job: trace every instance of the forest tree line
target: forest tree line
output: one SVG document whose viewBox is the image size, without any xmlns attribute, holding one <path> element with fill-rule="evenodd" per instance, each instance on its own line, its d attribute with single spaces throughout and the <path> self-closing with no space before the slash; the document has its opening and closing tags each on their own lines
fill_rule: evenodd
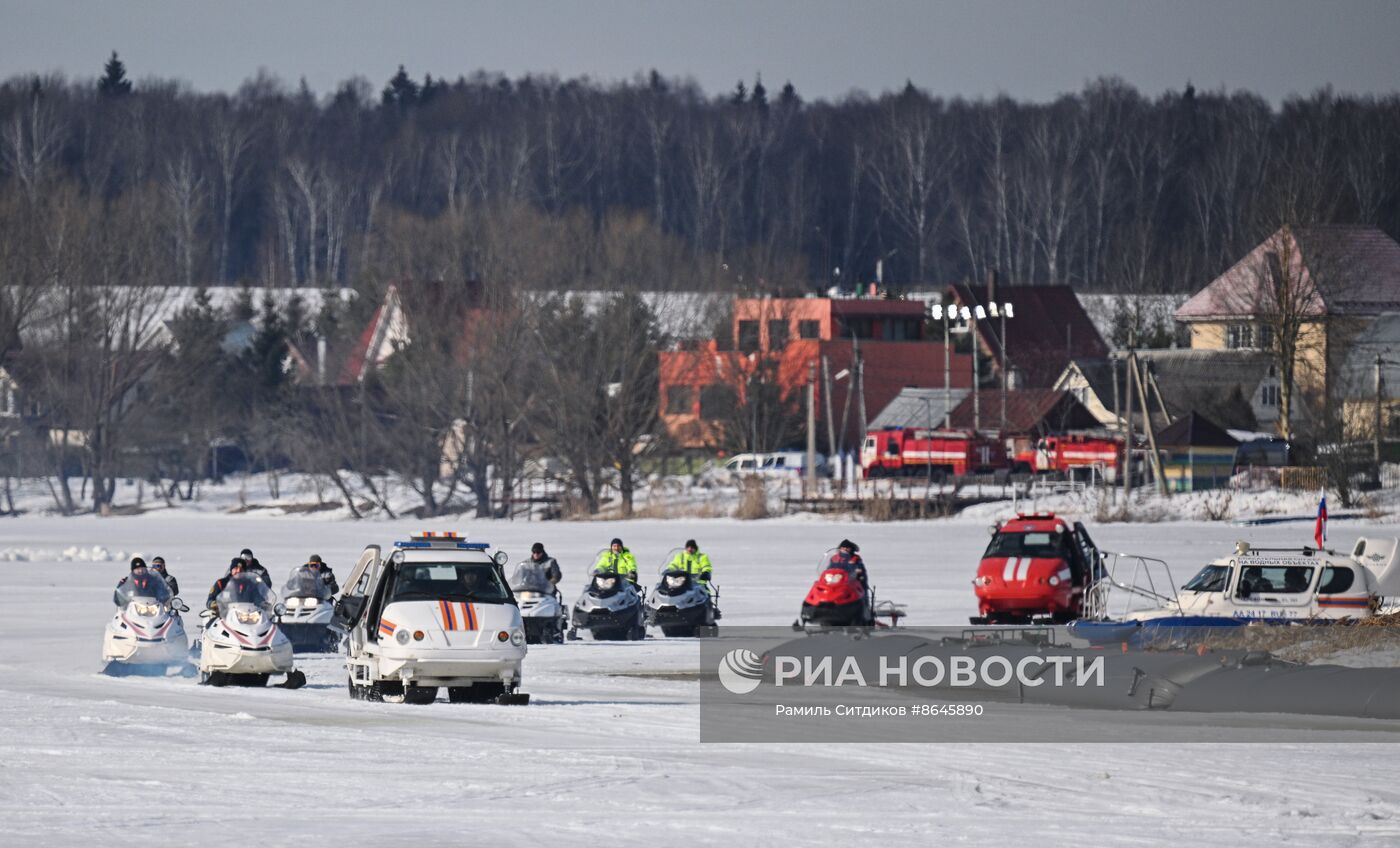
<svg viewBox="0 0 1400 848">
<path fill-rule="evenodd" d="M 808 102 L 789 84 L 773 92 L 758 78 L 717 97 L 655 71 L 624 83 L 477 74 L 452 81 L 400 70 L 381 85 L 356 77 L 321 95 L 260 72 L 232 93 L 196 93 L 179 81 L 131 77 L 114 53 L 97 79 L 16 76 L 0 86 L 0 198 L 22 204 L 61 187 L 104 204 L 147 204 L 164 222 L 162 282 L 183 284 L 348 285 L 375 274 L 434 269 L 384 268 L 375 258 L 402 227 L 449 219 L 465 222 L 461 264 L 475 278 L 525 288 L 802 289 L 871 280 L 879 263 L 886 283 L 912 288 L 983 278 L 993 268 L 1013 283 L 1070 284 L 1090 291 L 1180 293 L 1198 289 L 1282 223 L 1366 223 L 1400 236 L 1400 97 L 1349 96 L 1326 89 L 1273 106 L 1255 94 L 1180 90 L 1149 98 L 1116 78 L 1098 79 L 1049 103 L 936 98 L 910 84 L 899 91 Z M 599 278 L 598 253 L 627 253 L 620 280 Z"/>
</svg>

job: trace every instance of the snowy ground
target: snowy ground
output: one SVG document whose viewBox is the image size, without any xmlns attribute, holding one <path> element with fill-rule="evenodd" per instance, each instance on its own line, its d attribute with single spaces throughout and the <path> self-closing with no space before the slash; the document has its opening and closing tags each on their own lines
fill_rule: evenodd
<svg viewBox="0 0 1400 848">
<path fill-rule="evenodd" d="M 689 639 L 610 644 L 578 643 L 532 649 L 525 668 L 529 707 L 365 704 L 347 699 L 341 663 L 331 656 L 305 662 L 310 684 L 300 691 L 208 689 L 187 680 L 110 679 L 97 674 L 102 630 L 111 613 L 110 592 L 132 552 L 164 555 L 193 607 L 238 548 L 250 545 L 278 579 L 310 553 L 321 553 L 343 575 L 364 544 L 398 539 L 424 524 L 171 511 L 111 519 L 29 516 L 0 522 L 0 812 L 7 845 L 146 844 L 181 839 L 251 844 L 704 845 L 1003 844 L 1084 845 L 1396 844 L 1400 839 L 1400 747 L 1384 744 L 1200 745 L 700 745 L 695 684 L 670 673 L 694 668 L 698 650 Z M 584 563 L 616 534 L 653 570 L 667 549 L 695 536 L 717 564 L 726 624 L 785 624 L 793 619 L 822 551 L 848 535 L 860 543 L 882 597 L 908 604 L 911 624 L 960 624 L 973 609 L 969 579 L 986 541 L 985 520 L 870 525 L 796 518 L 748 523 L 723 520 L 456 525 L 518 557 L 538 538 L 563 562 L 568 592 L 581 585 Z M 1163 557 L 1185 575 L 1241 538 L 1258 545 L 1301 544 L 1311 538 L 1310 524 L 1239 528 L 1220 523 L 1107 524 L 1094 530 L 1100 545 Z M 1395 530 L 1336 521 L 1331 540 L 1340 548 L 1364 532 Z"/>
</svg>

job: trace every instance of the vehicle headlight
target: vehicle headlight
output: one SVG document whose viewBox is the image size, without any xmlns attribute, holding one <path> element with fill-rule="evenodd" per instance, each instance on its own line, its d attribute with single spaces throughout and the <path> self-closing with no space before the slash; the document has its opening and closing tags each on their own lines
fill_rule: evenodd
<svg viewBox="0 0 1400 848">
<path fill-rule="evenodd" d="M 532 601 L 537 600 L 541 597 L 541 593 L 533 591 L 517 591 L 515 594 L 519 600 L 526 601 Z"/>
<path fill-rule="evenodd" d="M 832 572 L 823 575 L 824 582 L 830 585 L 842 582 L 846 578 L 843 572 Z"/>
<path fill-rule="evenodd" d="M 410 632 L 406 629 L 400 628 L 395 632 L 394 637 L 395 641 L 400 645 L 406 645 L 409 643 L 411 636 Z"/>
<path fill-rule="evenodd" d="M 675 588 L 682 586 L 685 582 L 686 578 L 680 575 L 672 575 L 666 577 L 666 583 L 668 587 Z"/>
<path fill-rule="evenodd" d="M 302 604 L 302 599 L 298 597 L 291 597 L 286 600 L 285 605 L 287 609 L 299 609 Z"/>
<path fill-rule="evenodd" d="M 238 610 L 235 614 L 238 621 L 244 624 L 254 624 L 259 623 L 262 619 L 262 613 L 256 610 L 248 611 Z"/>
<path fill-rule="evenodd" d="M 310 597 L 301 599 L 303 609 L 310 609 L 319 606 L 320 602 L 318 598 Z"/>
<path fill-rule="evenodd" d="M 616 584 L 618 578 L 612 577 L 606 578 L 599 578 L 596 582 L 598 589 L 607 590 L 613 589 Z"/>
<path fill-rule="evenodd" d="M 506 642 L 511 638 L 511 634 L 503 630 L 498 632 L 496 637 L 499 642 Z"/>
<path fill-rule="evenodd" d="M 1048 578 L 1048 584 L 1051 586 L 1057 586 L 1061 582 L 1059 576 L 1052 576 Z"/>
<path fill-rule="evenodd" d="M 978 577 L 973 581 L 974 585 L 981 586 L 991 585 L 991 577 L 983 575 Z"/>
<path fill-rule="evenodd" d="M 135 605 L 135 612 L 139 615 L 145 617 L 152 617 L 156 615 L 160 608 L 158 604 L 147 604 L 139 603 Z"/>
<path fill-rule="evenodd" d="M 513 645 L 517 647 L 522 647 L 525 643 L 525 636 L 523 632 L 517 629 L 511 632 L 510 636 L 510 640 Z"/>
</svg>

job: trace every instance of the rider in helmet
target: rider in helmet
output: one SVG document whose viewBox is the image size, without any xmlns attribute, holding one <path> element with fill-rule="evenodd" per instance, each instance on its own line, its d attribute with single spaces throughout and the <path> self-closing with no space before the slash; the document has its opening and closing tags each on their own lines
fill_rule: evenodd
<svg viewBox="0 0 1400 848">
<path fill-rule="evenodd" d="M 240 552 L 239 557 L 243 562 L 247 571 L 253 574 L 270 589 L 272 586 L 271 579 L 266 568 L 262 565 L 254 555 L 251 549 L 245 548 Z"/>
<path fill-rule="evenodd" d="M 340 587 L 331 569 L 318 554 L 313 554 L 308 559 L 304 567 L 312 570 L 318 573 L 322 581 L 329 590 L 331 595 L 337 594 Z"/>
<path fill-rule="evenodd" d="M 150 567 L 162 576 L 169 587 L 172 595 L 179 595 L 179 585 L 177 580 L 167 572 L 165 560 L 160 556 L 154 556 L 150 562 Z"/>
<path fill-rule="evenodd" d="M 228 573 L 215 581 L 208 595 L 206 602 L 206 607 L 217 612 L 218 608 L 217 598 L 234 576 L 251 572 L 243 558 L 236 557 L 231 560 Z"/>
<path fill-rule="evenodd" d="M 832 556 L 827 565 L 828 568 L 839 568 L 853 574 L 868 590 L 868 577 L 864 560 L 860 557 L 858 545 L 847 539 L 843 539 L 838 546 L 837 552 Z"/>
<path fill-rule="evenodd" d="M 699 551 L 697 543 L 694 539 L 690 539 L 685 542 L 684 550 L 676 554 L 668 565 L 668 569 L 685 571 L 708 587 L 712 578 L 712 564 L 707 554 Z"/>
<path fill-rule="evenodd" d="M 115 606 L 124 607 L 126 602 L 121 593 L 121 588 L 139 577 L 145 577 L 147 565 L 144 559 L 138 556 L 131 559 L 129 573 L 123 576 L 117 585 L 113 597 Z"/>
<path fill-rule="evenodd" d="M 635 585 L 637 581 L 637 570 L 635 556 L 623 544 L 621 538 L 614 538 L 611 542 L 609 549 L 601 554 L 594 566 L 593 572 L 614 572 L 621 576 L 625 577 Z"/>
</svg>

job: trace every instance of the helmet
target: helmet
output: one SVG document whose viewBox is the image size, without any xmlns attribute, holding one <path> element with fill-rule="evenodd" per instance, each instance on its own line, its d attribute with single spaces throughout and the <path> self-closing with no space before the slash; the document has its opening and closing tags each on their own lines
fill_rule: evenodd
<svg viewBox="0 0 1400 848">
<path fill-rule="evenodd" d="M 859 551 L 859 547 L 853 542 L 847 539 L 843 539 L 838 546 L 839 549 L 848 549 L 853 553 Z"/>
<path fill-rule="evenodd" d="M 146 567 L 146 561 L 138 556 L 131 559 L 130 566 L 131 570 L 142 569 Z"/>
<path fill-rule="evenodd" d="M 254 557 L 253 553 L 250 549 L 246 548 L 241 550 L 239 555 L 243 560 L 251 561 Z"/>
<path fill-rule="evenodd" d="M 159 571 L 164 571 L 166 566 L 165 560 L 160 556 L 156 556 L 151 559 L 150 566 Z"/>
</svg>

